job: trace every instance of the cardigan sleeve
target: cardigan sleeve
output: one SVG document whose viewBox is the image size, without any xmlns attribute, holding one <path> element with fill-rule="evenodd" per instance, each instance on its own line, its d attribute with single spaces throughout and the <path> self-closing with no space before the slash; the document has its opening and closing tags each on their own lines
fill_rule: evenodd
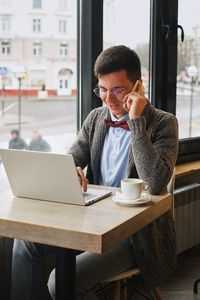
<svg viewBox="0 0 200 300">
<path fill-rule="evenodd" d="M 93 110 L 87 117 L 83 124 L 83 125 L 75 141 L 72 145 L 68 151 L 69 152 L 67 153 L 72 155 L 76 166 L 80 166 L 83 169 L 87 166 L 90 161 L 90 152 L 89 139 L 91 127 L 90 126 L 91 122 L 93 118 Z"/>
<path fill-rule="evenodd" d="M 151 139 L 146 129 L 146 120 L 144 116 L 138 117 L 140 118 L 133 119 L 128 122 L 131 133 L 132 141 L 132 151 L 136 168 L 139 176 L 142 179 L 148 184 L 149 188 L 151 194 L 158 194 L 166 192 L 166 188 L 169 181 L 172 175 L 175 164 L 177 158 L 178 148 L 178 125 L 176 117 L 170 114 L 160 114 L 152 123 L 152 132 Z"/>
</svg>

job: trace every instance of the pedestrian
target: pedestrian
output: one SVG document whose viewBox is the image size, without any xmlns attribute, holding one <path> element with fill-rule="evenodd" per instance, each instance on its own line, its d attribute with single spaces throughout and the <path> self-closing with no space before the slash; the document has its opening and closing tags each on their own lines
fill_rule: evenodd
<svg viewBox="0 0 200 300">
<path fill-rule="evenodd" d="M 51 147 L 49 143 L 44 139 L 38 130 L 34 130 L 32 134 L 32 140 L 30 141 L 29 148 L 30 151 L 36 151 L 45 152 L 49 152 L 51 151 Z"/>
<path fill-rule="evenodd" d="M 12 129 L 10 133 L 11 133 L 11 138 L 9 142 L 8 148 L 11 149 L 27 150 L 28 148 L 28 146 L 24 139 L 21 138 L 19 132 L 19 130 L 17 129 Z"/>
</svg>

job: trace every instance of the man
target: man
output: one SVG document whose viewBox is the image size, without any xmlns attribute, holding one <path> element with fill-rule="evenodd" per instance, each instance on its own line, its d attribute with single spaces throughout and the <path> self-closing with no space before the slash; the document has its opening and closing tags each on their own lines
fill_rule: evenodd
<svg viewBox="0 0 200 300">
<path fill-rule="evenodd" d="M 94 110 L 89 114 L 76 141 L 68 152 L 73 155 L 82 186 L 86 191 L 88 182 L 96 184 L 115 186 L 120 186 L 121 179 L 128 177 L 138 177 L 147 182 L 151 194 L 160 194 L 165 192 L 173 171 L 177 155 L 178 141 L 177 119 L 171 114 L 155 109 L 144 96 L 141 78 L 141 71 L 139 58 L 134 51 L 124 46 L 116 46 L 102 51 L 95 64 L 95 73 L 98 79 L 98 84 L 94 91 L 103 101 L 105 106 Z M 173 218 L 171 212 L 167 213 L 129 238 L 103 254 L 99 255 L 85 252 L 77 256 L 77 299 L 83 299 L 92 300 L 97 299 L 91 288 L 100 281 L 137 265 L 141 270 L 144 279 L 149 288 L 156 287 L 169 276 L 176 266 L 176 239 Z M 37 273 L 38 259 L 55 251 L 52 247 L 21 241 L 15 241 L 13 256 L 12 291 L 12 299 L 32 299 L 30 295 L 37 300 Z M 55 272 L 52 271 L 48 284 L 51 295 L 55 298 Z M 87 165 L 87 176 L 84 175 L 83 170 Z"/>
<path fill-rule="evenodd" d="M 49 144 L 42 136 L 38 130 L 34 130 L 32 134 L 32 140 L 30 141 L 29 148 L 30 151 L 35 151 L 46 152 L 50 152 L 51 150 L 51 148 Z"/>
<path fill-rule="evenodd" d="M 20 137 L 19 130 L 15 129 L 14 129 L 10 131 L 11 135 L 11 138 L 9 142 L 9 149 L 13 149 L 26 150 L 28 149 L 28 145 L 26 144 L 25 140 Z"/>
</svg>

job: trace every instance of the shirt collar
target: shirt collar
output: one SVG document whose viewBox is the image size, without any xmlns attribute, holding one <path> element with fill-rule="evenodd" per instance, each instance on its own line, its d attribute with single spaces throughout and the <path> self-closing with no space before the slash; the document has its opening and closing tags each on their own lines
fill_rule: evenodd
<svg viewBox="0 0 200 300">
<path fill-rule="evenodd" d="M 129 115 L 127 114 L 122 117 L 119 119 L 117 119 L 110 111 L 110 114 L 111 120 L 116 122 L 117 121 L 128 121 L 129 119 Z"/>
</svg>

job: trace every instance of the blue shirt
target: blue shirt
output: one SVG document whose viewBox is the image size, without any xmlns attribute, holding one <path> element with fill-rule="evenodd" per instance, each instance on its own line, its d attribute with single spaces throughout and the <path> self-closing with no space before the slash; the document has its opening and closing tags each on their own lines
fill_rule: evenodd
<svg viewBox="0 0 200 300">
<path fill-rule="evenodd" d="M 125 130 L 119 127 L 108 127 L 107 129 L 103 147 L 101 155 L 100 164 L 100 170 L 99 183 L 100 185 L 117 187 L 121 187 L 121 179 L 127 178 L 128 160 L 129 153 L 131 141 L 130 131 Z M 111 112 L 111 120 L 116 121 L 128 121 L 129 119 L 128 114 L 117 120 Z"/>
</svg>

